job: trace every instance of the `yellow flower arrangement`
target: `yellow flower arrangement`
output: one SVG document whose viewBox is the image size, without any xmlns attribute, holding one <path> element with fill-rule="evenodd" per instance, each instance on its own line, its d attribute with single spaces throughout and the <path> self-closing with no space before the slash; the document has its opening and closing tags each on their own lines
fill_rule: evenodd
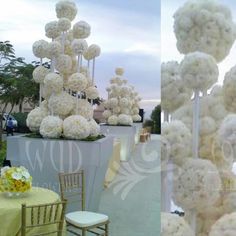
<svg viewBox="0 0 236 236">
<path fill-rule="evenodd" d="M 21 167 L 5 167 L 1 169 L 0 186 L 0 191 L 3 192 L 11 192 L 16 193 L 25 192 L 31 189 L 32 185 L 32 178 L 29 173 L 27 169 L 25 167 L 19 166 Z"/>
</svg>

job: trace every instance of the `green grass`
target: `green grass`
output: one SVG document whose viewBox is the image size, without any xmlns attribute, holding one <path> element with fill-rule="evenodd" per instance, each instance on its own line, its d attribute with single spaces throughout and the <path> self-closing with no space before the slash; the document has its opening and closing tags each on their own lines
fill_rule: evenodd
<svg viewBox="0 0 236 236">
<path fill-rule="evenodd" d="M 104 135 L 99 135 L 95 137 L 94 136 L 90 136 L 84 139 L 77 140 L 80 141 L 96 141 L 105 137 Z M 43 138 L 40 134 L 36 133 L 31 133 L 26 135 L 25 136 L 25 137 L 32 138 L 38 138 L 42 139 Z M 69 140 L 71 139 L 66 139 L 63 137 L 61 137 L 56 140 Z"/>
<path fill-rule="evenodd" d="M 0 166 L 4 165 L 3 164 L 3 161 L 5 158 L 6 157 L 7 145 L 6 141 L 3 141 L 2 144 L 2 148 L 0 150 Z"/>
</svg>

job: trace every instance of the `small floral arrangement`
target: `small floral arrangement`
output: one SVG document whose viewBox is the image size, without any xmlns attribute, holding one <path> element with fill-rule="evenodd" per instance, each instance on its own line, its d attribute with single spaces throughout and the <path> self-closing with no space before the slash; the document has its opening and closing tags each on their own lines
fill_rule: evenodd
<svg viewBox="0 0 236 236">
<path fill-rule="evenodd" d="M 3 192 L 7 192 L 18 193 L 25 192 L 31 189 L 32 185 L 32 178 L 26 168 L 22 166 L 18 167 L 8 167 L 8 166 L 1 169 L 0 186 L 0 191 Z"/>
</svg>

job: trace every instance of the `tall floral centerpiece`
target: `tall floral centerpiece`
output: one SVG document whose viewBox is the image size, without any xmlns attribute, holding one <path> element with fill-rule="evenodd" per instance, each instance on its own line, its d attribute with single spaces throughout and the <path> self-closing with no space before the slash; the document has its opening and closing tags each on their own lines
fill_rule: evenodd
<svg viewBox="0 0 236 236">
<path fill-rule="evenodd" d="M 139 114 L 139 103 L 141 99 L 136 91 L 135 92 L 134 86 L 129 85 L 127 80 L 122 77 L 124 73 L 123 68 L 116 68 L 115 73 L 117 74 L 110 81 L 110 86 L 106 89 L 108 93 L 108 99 L 104 103 L 105 110 L 103 115 L 109 125 L 132 125 L 133 122 L 141 121 L 141 117 Z"/>
<path fill-rule="evenodd" d="M 234 82 L 235 78 L 234 67 L 226 74 L 223 86 L 215 85 L 218 80 L 218 68 L 217 64 L 226 58 L 236 38 L 236 28 L 229 8 L 214 0 L 193 0 L 186 3 L 174 13 L 174 30 L 177 41 L 177 49 L 186 56 L 179 65 L 179 79 L 184 82 L 185 88 L 189 89 L 193 95 L 192 99 L 187 99 L 173 109 L 170 104 L 171 95 L 165 93 L 165 107 L 172 110 L 170 123 L 163 124 L 163 137 L 166 141 L 163 145 L 163 152 L 167 153 L 162 160 L 164 163 L 166 158 L 173 159 L 176 165 L 173 183 L 172 198 L 175 204 L 183 209 L 185 213 L 184 221 L 191 226 L 194 235 L 199 236 L 236 235 L 236 229 L 232 226 L 236 223 L 235 212 L 235 205 L 236 197 L 235 193 L 236 179 L 232 171 L 235 154 L 234 149 L 236 141 L 234 125 L 236 121 L 235 115 L 227 115 L 236 112 L 234 101 L 236 95 Z M 177 134 L 173 127 L 176 121 L 185 125 L 184 137 L 190 132 L 192 139 L 192 154 L 178 152 L 177 146 L 186 145 L 181 133 Z M 162 235 L 168 235 L 163 232 L 172 232 L 179 219 L 173 218 L 168 213 L 164 215 Z M 191 235 L 187 230 L 184 222 L 180 227 L 183 235 Z M 180 155 L 180 161 L 176 162 L 172 155 L 173 151 Z M 166 89 L 169 83 L 165 73 L 162 79 Z M 173 144 L 171 140 L 174 135 L 178 136 Z M 177 235 L 179 228 L 172 233 Z M 186 94 L 182 89 L 183 95 Z M 166 224 L 166 220 L 170 221 Z"/>
<path fill-rule="evenodd" d="M 1 169 L 0 184 L 0 190 L 3 192 L 7 193 L 10 197 L 13 196 L 17 196 L 21 194 L 30 190 L 32 186 L 32 178 L 29 173 L 27 169 L 21 166 L 19 167 L 5 167 Z"/>
<path fill-rule="evenodd" d="M 69 139 L 83 139 L 90 136 L 97 137 L 100 132 L 100 128 L 93 118 L 93 100 L 99 97 L 99 93 L 95 83 L 95 62 L 101 51 L 99 46 L 95 44 L 88 45 L 86 38 L 90 37 L 91 27 L 87 22 L 81 20 L 74 23 L 77 13 L 77 8 L 74 2 L 65 0 L 67 1 L 59 1 L 56 5 L 56 20 L 49 22 L 45 25 L 45 34 L 49 41 L 43 39 L 36 41 L 33 45 L 33 52 L 36 57 L 40 59 L 40 66 L 36 67 L 33 73 L 33 77 L 36 83 L 40 84 L 40 97 L 39 106 L 30 112 L 27 118 L 27 125 L 31 131 L 40 133 L 45 138 L 56 138 L 63 137 Z M 42 62 L 46 59 L 50 60 L 50 68 L 46 68 Z"/>
</svg>

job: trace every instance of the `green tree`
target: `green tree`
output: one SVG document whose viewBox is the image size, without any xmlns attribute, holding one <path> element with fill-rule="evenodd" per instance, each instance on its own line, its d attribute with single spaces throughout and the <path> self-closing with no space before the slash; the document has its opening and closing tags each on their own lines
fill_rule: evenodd
<svg viewBox="0 0 236 236">
<path fill-rule="evenodd" d="M 153 122 L 153 129 L 154 133 L 160 134 L 161 132 L 161 105 L 157 105 L 152 112 L 151 117 L 151 118 Z"/>
</svg>

